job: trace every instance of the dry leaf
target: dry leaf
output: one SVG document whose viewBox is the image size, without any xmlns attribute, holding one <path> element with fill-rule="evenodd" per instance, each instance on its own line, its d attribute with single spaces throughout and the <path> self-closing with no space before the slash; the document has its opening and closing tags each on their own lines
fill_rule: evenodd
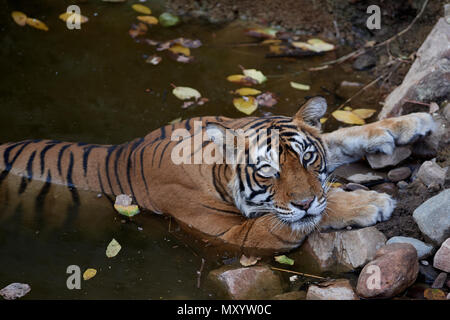
<svg viewBox="0 0 450 320">
<path fill-rule="evenodd" d="M 59 17 L 62 21 L 67 22 L 67 21 L 70 17 L 71 21 L 80 21 L 80 23 L 86 23 L 89 19 L 86 17 L 77 13 L 75 13 L 71 12 L 71 13 L 66 12 L 60 15 L 59 16 Z"/>
<path fill-rule="evenodd" d="M 290 258 L 285 255 L 281 255 L 279 256 L 275 256 L 274 258 L 278 263 L 290 265 L 294 265 L 294 260 Z"/>
<path fill-rule="evenodd" d="M 424 297 L 429 300 L 446 300 L 446 296 L 444 292 L 443 291 L 439 289 L 427 288 L 424 292 Z"/>
<path fill-rule="evenodd" d="M 32 27 L 40 30 L 47 31 L 49 30 L 45 23 L 37 19 L 33 18 L 26 18 L 26 24 L 27 24 Z"/>
<path fill-rule="evenodd" d="M 236 90 L 235 89 L 234 93 L 242 96 L 255 95 L 257 95 L 261 93 L 262 92 L 256 89 L 250 88 L 241 88 Z"/>
<path fill-rule="evenodd" d="M 12 17 L 16 23 L 17 24 L 21 26 L 25 26 L 26 24 L 27 16 L 23 12 L 17 11 L 13 11 L 11 14 Z"/>
<path fill-rule="evenodd" d="M 251 78 L 255 80 L 260 84 L 266 81 L 267 79 L 261 71 L 254 69 L 244 69 L 243 72 L 243 74 L 247 77 Z"/>
<path fill-rule="evenodd" d="M 337 110 L 332 113 L 332 114 L 334 118 L 341 122 L 349 124 L 356 124 L 360 125 L 365 124 L 365 121 L 358 116 L 352 112 L 350 111 Z"/>
<path fill-rule="evenodd" d="M 354 110 L 350 107 L 349 106 L 345 106 L 343 109 L 343 110 L 347 111 L 351 111 Z"/>
<path fill-rule="evenodd" d="M 248 257 L 244 255 L 242 255 L 240 259 L 240 264 L 245 267 L 254 265 L 261 259 L 260 257 L 256 257 L 252 256 Z"/>
<path fill-rule="evenodd" d="M 109 258 L 115 257 L 119 252 L 121 249 L 121 247 L 119 243 L 114 239 L 112 239 L 112 240 L 109 244 L 106 250 L 106 256 Z"/>
<path fill-rule="evenodd" d="M 369 118 L 375 114 L 376 110 L 372 109 L 355 109 L 351 111 L 362 119 L 366 119 Z"/>
<path fill-rule="evenodd" d="M 322 118 L 320 118 L 320 122 L 321 124 L 325 123 L 328 119 L 329 118 L 324 117 Z"/>
<path fill-rule="evenodd" d="M 188 87 L 184 87 L 178 86 L 173 89 L 172 92 L 178 99 L 183 100 L 187 100 L 193 98 L 194 98 L 197 100 L 201 98 L 201 96 L 200 92 L 195 89 Z"/>
<path fill-rule="evenodd" d="M 137 16 L 137 19 L 142 22 L 146 23 L 150 25 L 154 25 L 158 24 L 158 19 L 156 17 L 148 15 L 144 16 Z"/>
<path fill-rule="evenodd" d="M 167 50 L 171 51 L 173 53 L 178 54 L 182 54 L 188 57 L 190 56 L 190 49 L 181 45 L 177 44 L 174 45 Z"/>
<path fill-rule="evenodd" d="M 151 9 L 143 5 L 139 4 L 133 4 L 132 7 L 134 10 L 140 13 L 147 14 L 145 15 L 150 15 L 151 13 Z"/>
<path fill-rule="evenodd" d="M 227 77 L 227 80 L 231 82 L 243 85 L 248 85 L 246 86 L 257 84 L 258 82 L 258 81 L 252 78 L 242 75 L 238 74 L 239 75 L 231 75 Z"/>
<path fill-rule="evenodd" d="M 83 274 L 83 278 L 84 280 L 88 280 L 92 278 L 96 275 L 97 271 L 97 270 L 92 268 L 88 268 Z"/>
<path fill-rule="evenodd" d="M 291 87 L 292 87 L 299 90 L 310 90 L 310 86 L 308 85 L 306 85 L 294 82 L 290 82 Z"/>
<path fill-rule="evenodd" d="M 251 97 L 244 97 L 246 96 L 239 98 L 234 98 L 233 101 L 234 106 L 240 111 L 248 115 L 252 114 L 257 108 L 258 104 L 255 98 L 250 96 Z"/>
</svg>

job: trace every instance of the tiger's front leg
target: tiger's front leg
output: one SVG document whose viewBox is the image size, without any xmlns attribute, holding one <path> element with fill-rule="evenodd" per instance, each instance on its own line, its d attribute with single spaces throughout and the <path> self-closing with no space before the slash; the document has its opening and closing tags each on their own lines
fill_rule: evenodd
<svg viewBox="0 0 450 320">
<path fill-rule="evenodd" d="M 352 226 L 365 227 L 373 225 L 378 222 L 386 221 L 390 218 L 395 206 L 395 201 L 389 195 L 372 191 L 359 190 L 348 192 L 338 188 L 334 188 L 328 192 L 327 206 L 320 224 L 320 229 L 341 229 L 347 226 Z"/>
<path fill-rule="evenodd" d="M 435 122 L 429 113 L 413 113 L 395 118 L 390 118 L 365 125 L 339 129 L 333 132 L 322 135 L 323 140 L 327 146 L 329 153 L 329 172 L 331 172 L 340 165 L 357 161 L 367 154 L 380 153 L 391 154 L 396 146 L 410 144 L 420 138 L 425 136 L 435 130 Z"/>
</svg>

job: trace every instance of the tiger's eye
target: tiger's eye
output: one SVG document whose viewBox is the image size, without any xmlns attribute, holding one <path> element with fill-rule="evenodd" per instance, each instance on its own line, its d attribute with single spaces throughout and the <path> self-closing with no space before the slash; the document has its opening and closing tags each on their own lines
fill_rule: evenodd
<svg viewBox="0 0 450 320">
<path fill-rule="evenodd" d="M 309 161 L 312 157 L 312 153 L 310 152 L 308 152 L 304 154 L 303 158 L 305 161 Z"/>
<path fill-rule="evenodd" d="M 266 165 L 258 169 L 258 173 L 263 176 L 267 177 L 275 175 L 277 171 L 272 167 L 268 165 Z"/>
</svg>

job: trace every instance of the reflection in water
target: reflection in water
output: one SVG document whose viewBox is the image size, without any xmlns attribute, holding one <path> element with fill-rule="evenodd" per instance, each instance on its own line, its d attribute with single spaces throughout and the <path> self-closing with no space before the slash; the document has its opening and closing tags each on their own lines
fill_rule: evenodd
<svg viewBox="0 0 450 320">
<path fill-rule="evenodd" d="M 8 1 L 0 10 L 4 18 L 0 43 L 0 67 L 3 75 L 0 79 L 0 142 L 39 138 L 114 144 L 140 137 L 178 117 L 186 118 L 205 115 L 244 116 L 233 107 L 231 91 L 240 87 L 225 80 L 228 75 L 240 73 L 239 65 L 262 70 L 269 80 L 257 89 L 276 93 L 281 99 L 274 108 L 262 108 L 253 115 L 262 115 L 266 112 L 287 115 L 293 115 L 307 96 L 324 95 L 332 106 L 342 102 L 333 93 L 342 80 L 368 82 L 340 67 L 316 72 L 301 71 L 335 57 L 335 53 L 303 60 L 263 58 L 268 49 L 257 46 L 233 46 L 232 44 L 254 41 L 244 35 L 242 24 L 218 26 L 197 22 L 166 29 L 158 26 L 150 28 L 147 38 L 160 41 L 183 37 L 202 40 L 203 46 L 192 51 L 196 61 L 189 64 L 176 63 L 162 52 L 163 61 L 157 66 L 145 63 L 146 58 L 155 53 L 154 47 L 134 41 L 127 33 L 137 14 L 130 7 L 131 3 L 114 4 L 98 1 L 80 3 L 82 14 L 89 17 L 89 22 L 82 25 L 82 29 L 70 31 L 58 17 L 72 1 L 42 1 L 30 3 L 26 1 Z M 28 282 L 32 288 L 29 298 L 120 298 L 160 299 L 181 298 L 211 298 L 215 295 L 207 289 L 197 289 L 197 271 L 201 264 L 201 256 L 180 232 L 168 232 L 168 221 L 152 214 L 137 215 L 132 222 L 123 223 L 106 200 L 97 198 L 95 194 L 84 194 L 90 200 L 78 207 L 70 207 L 57 186 L 52 186 L 53 202 L 42 204 L 36 203 L 32 194 L 8 201 L 2 196 L 0 200 L 0 288 L 12 282 Z M 197 88 L 210 102 L 184 110 L 181 102 L 171 94 L 172 84 Z M 97 275 L 89 281 L 82 281 L 82 290 L 67 290 L 66 285 L 66 267 L 72 264 L 79 265 L 83 271 L 89 267 L 98 269 Z M 17 26 L 9 16 L 12 10 L 20 10 L 45 22 L 51 29 L 47 32 Z M 108 259 L 105 255 L 106 246 L 113 237 L 122 244 L 122 250 L 116 258 Z M 310 85 L 310 91 L 293 90 L 289 84 L 290 80 Z M 148 4 L 158 16 L 163 6 L 161 1 Z M 203 272 L 217 265 L 214 261 Z M 374 104 L 360 107 L 378 108 Z M 337 125 L 330 122 L 329 128 Z"/>
</svg>

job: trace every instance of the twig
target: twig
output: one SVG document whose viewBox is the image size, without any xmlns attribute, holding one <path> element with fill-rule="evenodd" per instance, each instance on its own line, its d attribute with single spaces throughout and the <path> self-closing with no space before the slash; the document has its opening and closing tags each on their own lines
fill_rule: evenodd
<svg viewBox="0 0 450 320">
<path fill-rule="evenodd" d="M 201 266 L 199 271 L 197 271 L 197 276 L 198 274 L 197 281 L 197 288 L 200 288 L 201 278 L 202 272 L 204 267 L 205 261 L 205 260 L 203 257 L 202 260 Z"/>
<path fill-rule="evenodd" d="M 290 273 L 303 276 L 308 277 L 319 279 L 321 279 L 325 280 L 326 278 L 318 276 L 305 273 L 302 273 L 285 269 L 278 268 L 274 267 L 271 267 L 272 270 L 280 271 L 288 273 Z"/>
<path fill-rule="evenodd" d="M 404 103 L 405 102 L 421 105 L 428 106 L 430 106 L 430 103 L 425 103 L 413 100 L 403 99 Z"/>
</svg>

